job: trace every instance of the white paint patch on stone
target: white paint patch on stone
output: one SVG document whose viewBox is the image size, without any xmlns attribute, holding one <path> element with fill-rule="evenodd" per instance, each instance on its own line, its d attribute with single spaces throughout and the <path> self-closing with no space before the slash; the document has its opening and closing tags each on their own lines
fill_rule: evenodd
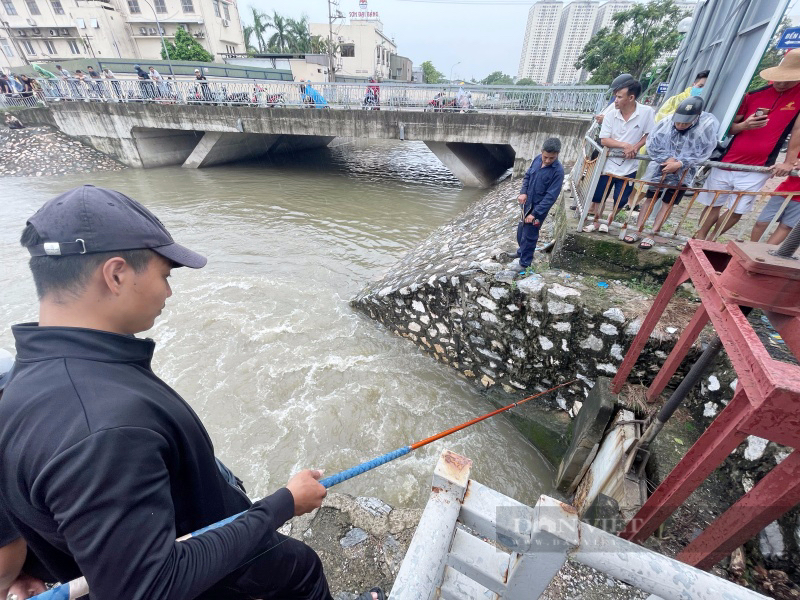
<svg viewBox="0 0 800 600">
<path fill-rule="evenodd" d="M 611 308 L 603 312 L 603 316 L 613 321 L 620 323 L 624 323 L 625 317 L 623 313 L 620 309 L 615 307 L 616 308 Z"/>
<path fill-rule="evenodd" d="M 759 459 L 765 452 L 768 440 L 756 436 L 750 435 L 747 439 L 747 447 L 744 452 L 744 457 L 749 460 L 753 461 Z"/>
<path fill-rule="evenodd" d="M 759 547 L 763 556 L 767 558 L 783 558 L 785 554 L 785 547 L 782 533 L 778 521 L 774 521 L 762 530 L 759 535 Z"/>
<path fill-rule="evenodd" d="M 491 296 L 496 300 L 498 300 L 508 296 L 509 292 L 507 288 L 501 287 L 492 287 L 489 291 Z"/>
<path fill-rule="evenodd" d="M 408 325 L 408 329 L 415 332 L 419 332 L 421 331 L 421 327 L 418 323 L 414 322 L 410 322 Z"/>
<path fill-rule="evenodd" d="M 478 348 L 477 351 L 487 357 L 493 360 L 502 360 L 501 356 L 490 350 L 483 348 Z"/>
<path fill-rule="evenodd" d="M 477 303 L 490 310 L 495 311 L 497 307 L 496 303 L 490 299 L 484 296 L 479 296 L 477 299 Z"/>
<path fill-rule="evenodd" d="M 557 283 L 555 283 L 548 289 L 548 293 L 558 297 L 564 299 L 570 296 L 580 296 L 580 292 L 573 288 L 563 286 Z"/>
<path fill-rule="evenodd" d="M 750 492 L 755 486 L 755 482 L 753 478 L 745 474 L 742 478 L 742 485 L 745 493 Z"/>
<path fill-rule="evenodd" d="M 509 312 L 515 312 L 519 310 L 519 308 L 517 305 L 513 304 L 509 304 L 505 306 Z"/>
<path fill-rule="evenodd" d="M 563 339 L 561 340 L 562 344 L 562 349 L 564 352 L 568 352 L 569 350 L 568 345 L 566 339 L 561 338 Z"/>
<path fill-rule="evenodd" d="M 553 348 L 553 343 L 547 338 L 543 336 L 539 336 L 539 342 L 543 350 L 549 350 Z"/>
<path fill-rule="evenodd" d="M 716 376 L 712 375 L 708 377 L 708 389 L 711 391 L 716 391 L 720 389 L 720 384 L 719 380 Z"/>
<path fill-rule="evenodd" d="M 735 392 L 738 382 L 738 378 L 735 378 L 729 385 L 730 389 Z"/>
<path fill-rule="evenodd" d="M 538 300 L 532 299 L 529 302 L 530 309 L 536 312 L 540 312 L 544 309 L 543 308 L 542 304 Z"/>
<path fill-rule="evenodd" d="M 617 360 L 621 361 L 625 358 L 622 353 L 622 347 L 618 344 L 613 344 L 610 353 L 611 357 Z"/>
<path fill-rule="evenodd" d="M 657 358 L 664 360 L 666 359 L 668 355 L 663 351 L 657 349 L 654 353 Z"/>
<path fill-rule="evenodd" d="M 526 320 L 527 320 L 528 324 L 532 325 L 534 327 L 540 327 L 540 321 L 537 319 L 532 318 L 531 316 L 528 316 Z"/>
<path fill-rule="evenodd" d="M 410 289 L 407 287 L 403 287 L 398 290 L 398 293 L 404 296 L 409 295 L 410 293 Z"/>
<path fill-rule="evenodd" d="M 643 318 L 637 318 L 629 323 L 624 332 L 629 335 L 636 335 L 639 331 L 643 322 Z"/>
<path fill-rule="evenodd" d="M 485 375 L 480 379 L 481 383 L 484 387 L 488 387 L 495 384 L 494 380 L 486 375 Z"/>
<path fill-rule="evenodd" d="M 589 349 L 595 351 L 600 351 L 603 347 L 603 343 L 600 339 L 593 335 L 591 335 L 580 343 L 581 348 Z"/>
<path fill-rule="evenodd" d="M 553 325 L 554 329 L 560 332 L 565 332 L 570 331 L 571 327 L 571 323 L 569 322 L 558 322 Z"/>
<path fill-rule="evenodd" d="M 457 287 L 459 283 L 459 278 L 456 276 L 452 276 L 450 280 L 450 282 L 453 287 Z"/>
<path fill-rule="evenodd" d="M 787 458 L 788 458 L 792 451 L 785 449 L 780 449 L 776 451 L 774 458 L 776 459 L 776 464 L 780 464 L 782 462 Z"/>
<path fill-rule="evenodd" d="M 601 333 L 608 335 L 617 335 L 618 331 L 617 327 L 609 323 L 604 323 L 600 325 L 600 329 Z"/>
<path fill-rule="evenodd" d="M 567 411 L 567 407 L 565 399 L 560 395 L 558 395 L 556 399 L 558 405 L 562 410 Z"/>
<path fill-rule="evenodd" d="M 424 314 L 419 317 L 419 318 L 422 323 L 426 325 L 430 324 L 430 318 L 426 315 Z"/>
<path fill-rule="evenodd" d="M 384 297 L 393 291 L 391 286 L 387 286 L 380 290 L 378 294 L 380 297 Z"/>
<path fill-rule="evenodd" d="M 675 327 L 666 327 L 665 331 L 670 334 L 674 334 L 679 330 Z"/>
<path fill-rule="evenodd" d="M 573 312 L 575 308 L 573 304 L 557 301 L 549 301 L 547 305 L 548 312 L 553 315 L 569 314 Z"/>
<path fill-rule="evenodd" d="M 704 404 L 704 408 L 703 415 L 705 417 L 714 417 L 718 412 L 719 408 L 717 404 L 709 401 Z"/>
<path fill-rule="evenodd" d="M 493 314 L 485 311 L 481 313 L 481 318 L 485 321 L 491 323 L 497 323 L 498 321 L 497 317 Z"/>
<path fill-rule="evenodd" d="M 522 359 L 526 358 L 527 354 L 526 353 L 523 349 L 519 348 L 514 348 L 512 351 L 512 355 L 518 358 Z"/>
<path fill-rule="evenodd" d="M 412 308 L 416 311 L 420 313 L 422 313 L 426 312 L 426 310 L 425 305 L 421 302 L 417 300 L 413 300 L 415 301 L 412 301 Z"/>
<path fill-rule="evenodd" d="M 541 276 L 537 275 L 533 275 L 517 281 L 517 289 L 524 294 L 533 294 L 531 295 L 539 294 L 544 287 L 545 283 Z"/>
<path fill-rule="evenodd" d="M 439 333 L 445 335 L 449 334 L 449 329 L 442 323 L 438 322 L 435 324 L 439 332 Z"/>
<path fill-rule="evenodd" d="M 617 368 L 609 363 L 601 363 L 597 365 L 597 369 L 606 373 L 611 374 L 617 374 Z"/>
</svg>

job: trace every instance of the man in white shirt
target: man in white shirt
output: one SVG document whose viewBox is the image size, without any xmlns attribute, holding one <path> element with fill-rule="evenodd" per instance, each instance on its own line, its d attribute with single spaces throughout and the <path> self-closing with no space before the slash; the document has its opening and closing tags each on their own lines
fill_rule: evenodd
<svg viewBox="0 0 800 600">
<path fill-rule="evenodd" d="M 616 149 L 624 151 L 624 157 L 608 157 L 603 173 L 597 184 L 589 214 L 594 214 L 594 221 L 584 228 L 585 232 L 599 231 L 608 232 L 608 225 L 600 222 L 606 197 L 610 192 L 615 203 L 617 212 L 625 206 L 632 189 L 638 163 L 635 157 L 641 147 L 645 145 L 648 135 L 655 125 L 655 114 L 652 108 L 642 105 L 636 101 L 642 91 L 641 84 L 634 79 L 626 86 L 615 91 L 614 109 L 603 119 L 600 135 L 601 144 L 610 149 Z"/>
</svg>

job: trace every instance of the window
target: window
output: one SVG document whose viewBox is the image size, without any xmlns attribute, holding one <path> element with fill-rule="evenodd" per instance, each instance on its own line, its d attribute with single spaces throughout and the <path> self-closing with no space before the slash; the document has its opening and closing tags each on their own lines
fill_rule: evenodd
<svg viewBox="0 0 800 600">
<path fill-rule="evenodd" d="M 9 15 L 17 15 L 17 12 L 11 0 L 2 0 L 2 3 L 5 9 L 5 12 Z"/>
<path fill-rule="evenodd" d="M 341 44 L 341 57 L 355 57 L 355 48 L 354 44 Z"/>
<path fill-rule="evenodd" d="M 55 14 L 58 15 L 63 15 L 66 13 L 65 12 L 62 5 L 60 0 L 51 0 L 51 5 Z"/>
<path fill-rule="evenodd" d="M 74 40 L 68 40 L 68 45 L 73 55 L 74 54 L 80 54 L 80 52 L 79 48 L 77 44 Z"/>
<path fill-rule="evenodd" d="M 99 28 L 99 24 L 97 19 L 93 18 L 91 18 L 90 21 L 90 26 L 93 28 Z"/>
<path fill-rule="evenodd" d="M 46 53 L 51 54 L 51 55 L 56 54 L 55 46 L 54 46 L 53 42 L 52 42 L 48 40 L 44 40 L 43 42 L 45 46 L 46 52 Z"/>
<path fill-rule="evenodd" d="M 141 10 L 139 5 L 138 0 L 128 0 L 128 4 L 129 12 L 132 14 L 136 14 L 141 13 Z"/>
<path fill-rule="evenodd" d="M 31 15 L 41 15 L 41 13 L 35 0 L 26 0 L 26 4 L 29 11 Z"/>
<path fill-rule="evenodd" d="M 86 29 L 85 20 L 81 18 L 77 18 L 76 21 L 77 26 L 82 29 Z"/>
<path fill-rule="evenodd" d="M 36 53 L 32 44 L 29 40 L 20 40 L 20 43 L 23 48 L 28 55 L 35 55 Z"/>
<path fill-rule="evenodd" d="M 219 0 L 213 0 L 213 2 L 212 2 L 215 15 L 216 16 L 221 18 L 221 14 L 219 4 Z"/>
<path fill-rule="evenodd" d="M 167 12 L 166 3 L 165 5 L 165 0 L 155 0 L 155 4 L 154 2 L 156 12 L 162 14 Z"/>
<path fill-rule="evenodd" d="M 8 39 L 0 38 L 0 47 L 2 47 L 2 50 L 6 57 L 14 57 L 14 54 Z"/>
<path fill-rule="evenodd" d="M 185 13 L 193 13 L 194 9 L 192 0 L 181 0 L 181 4 L 182 10 Z"/>
<path fill-rule="evenodd" d="M 229 7 L 227 4 L 223 3 L 223 11 L 225 19 L 230 20 L 230 16 Z"/>
</svg>

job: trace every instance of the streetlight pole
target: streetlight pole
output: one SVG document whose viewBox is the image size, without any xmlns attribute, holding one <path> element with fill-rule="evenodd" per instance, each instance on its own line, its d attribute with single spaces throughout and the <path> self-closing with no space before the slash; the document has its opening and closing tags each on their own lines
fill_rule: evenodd
<svg viewBox="0 0 800 600">
<path fill-rule="evenodd" d="M 169 53 L 160 24 L 158 17 L 157 12 L 152 4 L 147 0 L 143 0 L 151 9 L 154 15 L 158 30 L 160 38 L 161 38 L 162 46 L 166 55 L 170 70 L 170 75 L 174 78 L 175 76 L 171 60 Z"/>
<path fill-rule="evenodd" d="M 449 80 L 449 83 L 452 84 L 452 77 L 454 68 L 460 64 L 461 64 L 461 61 L 456 62 L 451 68 Z"/>
</svg>

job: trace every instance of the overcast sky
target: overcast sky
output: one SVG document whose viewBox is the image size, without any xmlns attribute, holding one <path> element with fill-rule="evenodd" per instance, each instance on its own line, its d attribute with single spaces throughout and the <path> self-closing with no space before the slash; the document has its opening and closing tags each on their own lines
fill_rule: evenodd
<svg viewBox="0 0 800 600">
<path fill-rule="evenodd" d="M 452 72 L 454 78 L 481 79 L 496 69 L 516 77 L 530 3 L 507 5 L 499 2 L 514 2 L 518 0 L 501 0 L 495 3 L 488 0 L 483 5 L 450 4 L 422 1 L 394 0 L 368 0 L 368 11 L 379 11 L 385 34 L 394 39 L 400 55 L 409 57 L 416 66 L 429 59 L 448 78 Z M 327 0 L 239 0 L 239 6 L 246 23 L 249 21 L 250 5 L 269 14 L 274 10 L 287 17 L 298 18 L 305 12 L 313 22 L 327 23 Z M 343 14 L 359 10 L 359 0 L 340 0 L 340 9 Z M 790 12 L 794 22 L 800 22 L 800 0 L 792 0 Z M 461 0 L 466 3 L 477 0 Z"/>
</svg>

